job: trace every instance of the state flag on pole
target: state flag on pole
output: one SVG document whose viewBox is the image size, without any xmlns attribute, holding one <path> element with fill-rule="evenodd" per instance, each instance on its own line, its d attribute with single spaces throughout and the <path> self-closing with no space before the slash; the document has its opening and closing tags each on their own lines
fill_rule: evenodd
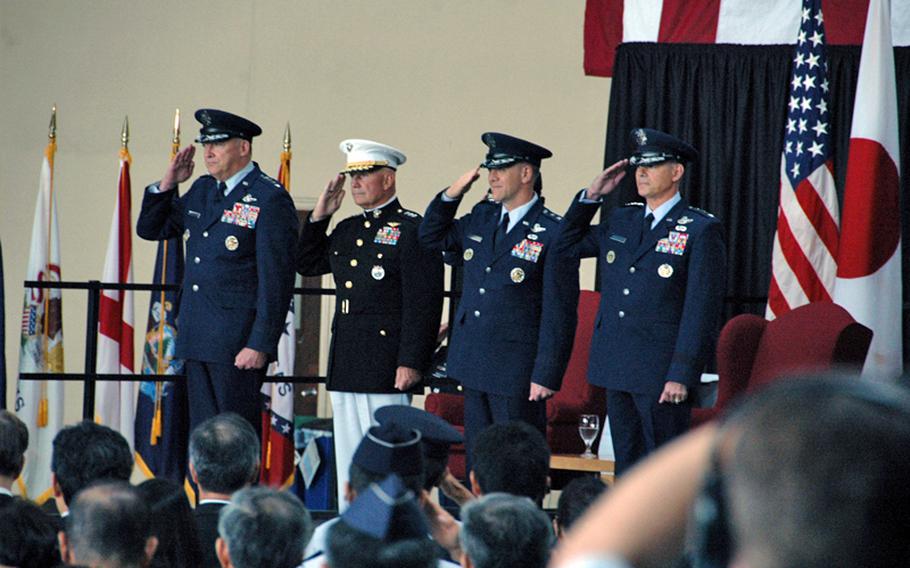
<svg viewBox="0 0 910 568">
<path fill-rule="evenodd" d="M 857 321 L 871 328 L 874 334 L 864 368 L 864 374 L 885 377 L 898 377 L 902 372 L 902 330 L 901 235 L 898 162 L 899 152 L 897 97 L 889 2 L 884 0 L 870 0 L 860 63 L 849 150 L 834 301 L 846 308 Z"/>
<path fill-rule="evenodd" d="M 136 414 L 135 431 L 136 464 L 147 476 L 167 478 L 182 484 L 186 473 L 189 427 L 186 381 L 142 381 L 140 385 Z M 142 362 L 142 374 L 178 375 L 183 373 L 183 361 L 175 357 L 177 331 L 176 322 L 179 308 L 178 293 L 174 291 L 152 292 Z M 183 280 L 184 254 L 180 237 L 159 242 L 154 272 L 153 282 L 161 284 L 179 284 Z"/>
<path fill-rule="evenodd" d="M 107 374 L 134 374 L 134 329 L 133 292 L 129 290 L 118 290 L 104 289 L 101 293 L 99 311 L 99 333 L 96 372 Z M 124 147 L 120 152 L 120 166 L 118 190 L 103 271 L 102 281 L 106 283 L 133 283 L 131 256 L 131 194 L 129 168 L 131 160 L 128 150 Z M 132 446 L 134 438 L 135 402 L 135 383 L 131 381 L 100 381 L 96 384 L 95 421 L 120 432 Z"/>
<path fill-rule="evenodd" d="M 825 29 L 820 0 L 804 0 L 800 28 L 797 37 L 792 65 L 788 111 L 784 133 L 784 149 L 781 159 L 780 205 L 772 255 L 772 271 L 766 317 L 772 319 L 802 305 L 818 301 L 832 301 L 837 265 L 839 209 L 830 156 L 831 144 Z"/>
<path fill-rule="evenodd" d="M 291 486 L 294 480 L 294 463 L 295 459 L 294 438 L 294 384 L 287 382 L 263 383 L 262 389 L 263 401 L 262 424 L 262 462 L 260 482 L 271 486 L 287 488 Z M 267 375 L 272 376 L 294 376 L 296 334 L 294 311 L 295 298 L 292 297 L 285 323 L 285 328 L 280 338 L 278 348 L 278 359 L 270 365 Z M 291 153 L 289 147 L 289 134 L 286 134 L 286 149 L 281 155 L 281 163 L 277 180 L 289 191 Z"/>
<path fill-rule="evenodd" d="M 21 380 L 17 382 L 16 413 L 29 429 L 29 443 L 23 472 L 17 483 L 18 493 L 41 504 L 52 496 L 50 473 L 50 461 L 53 439 L 63 424 L 63 382 Z M 64 373 L 63 331 L 62 326 L 62 297 L 60 289 L 26 288 L 24 292 L 21 332 L 19 373 Z M 54 160 L 56 145 L 53 136 L 46 149 L 41 168 L 28 263 L 25 279 L 35 281 L 61 281 L 58 220 L 54 189 Z M 52 118 L 52 134 L 55 126 Z"/>
</svg>

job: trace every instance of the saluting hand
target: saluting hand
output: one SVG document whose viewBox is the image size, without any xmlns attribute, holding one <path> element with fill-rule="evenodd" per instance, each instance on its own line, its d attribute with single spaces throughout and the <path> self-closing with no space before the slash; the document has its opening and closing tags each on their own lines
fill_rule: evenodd
<svg viewBox="0 0 910 568">
<path fill-rule="evenodd" d="M 339 209 L 345 195 L 343 188 L 345 181 L 345 175 L 340 173 L 328 182 L 324 190 L 320 195 L 310 217 L 311 221 L 317 222 L 331 216 Z"/>
<path fill-rule="evenodd" d="M 161 191 L 168 191 L 175 188 L 178 184 L 189 179 L 193 172 L 194 168 L 194 162 L 195 146 L 189 145 L 178 152 L 169 164 L 167 170 L 162 178 L 159 186 Z"/>
<path fill-rule="evenodd" d="M 592 182 L 586 193 L 588 199 L 595 200 L 612 192 L 626 175 L 626 167 L 629 163 L 628 159 L 623 159 L 610 166 L 598 175 Z"/>
<path fill-rule="evenodd" d="M 446 189 L 446 195 L 452 199 L 457 199 L 469 191 L 473 183 L 479 178 L 480 172 L 480 165 L 462 174 L 449 188 Z"/>
</svg>

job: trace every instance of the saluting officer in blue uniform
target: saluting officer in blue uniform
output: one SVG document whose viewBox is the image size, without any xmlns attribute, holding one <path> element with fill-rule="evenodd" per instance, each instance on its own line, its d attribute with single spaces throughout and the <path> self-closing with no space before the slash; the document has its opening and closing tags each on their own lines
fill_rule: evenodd
<svg viewBox="0 0 910 568">
<path fill-rule="evenodd" d="M 635 461 L 688 428 L 692 393 L 711 354 L 725 289 L 726 253 L 721 223 L 708 213 L 688 205 L 678 192 L 686 164 L 698 158 L 694 147 L 666 133 L 642 128 L 632 131 L 633 155 L 608 167 L 574 201 L 565 216 L 563 230 L 555 247 L 558 255 L 599 258 L 602 294 L 591 347 L 588 371 L 589 382 L 607 388 L 607 408 L 618 474 L 627 470 Z M 633 167 L 638 192 L 646 203 L 634 203 L 615 209 L 607 220 L 593 227 L 589 223 L 599 209 L 601 198 L 615 189 L 629 166 Z"/>
<path fill-rule="evenodd" d="M 546 267 L 552 244 L 559 231 L 561 218 L 546 208 L 535 190 L 541 161 L 553 154 L 539 145 L 504 134 L 489 132 L 481 136 L 489 150 L 483 163 L 465 173 L 431 202 L 420 227 L 420 239 L 424 246 L 460 255 L 463 261 L 464 279 L 462 296 L 453 323 L 447 362 L 448 375 L 462 383 L 465 397 L 465 433 L 469 454 L 479 433 L 492 423 L 519 420 L 527 421 L 545 434 L 546 418 L 545 400 L 561 387 L 562 369 L 551 352 L 538 352 L 542 313 L 545 281 L 552 271 Z M 470 213 L 455 220 L 456 211 L 464 195 L 478 178 L 481 167 L 488 169 L 491 196 L 473 207 Z M 540 343 L 551 347 L 554 342 L 546 341 Z"/>
<path fill-rule="evenodd" d="M 407 161 L 403 152 L 390 146 L 369 140 L 350 139 L 340 142 L 340 149 L 347 157 L 346 167 L 328 183 L 303 227 L 298 246 L 297 269 L 302 275 L 312 276 L 332 273 L 337 289 L 326 385 L 332 402 L 335 455 L 339 509 L 347 508 L 343 494 L 353 454 L 372 425 L 377 424 L 373 414 L 378 408 L 389 405 L 408 405 L 411 401 L 407 392 L 421 380 L 423 372 L 429 368 L 441 319 L 444 271 L 441 256 L 420 247 L 416 236 L 421 215 L 404 208 L 396 196 L 396 170 Z M 327 234 L 331 217 L 340 207 L 344 194 L 345 174 L 350 175 L 352 199 L 363 211 L 338 223 L 331 234 Z"/>
<path fill-rule="evenodd" d="M 228 411 L 238 412 L 260 431 L 260 390 L 268 362 L 277 358 L 277 344 L 283 331 L 294 282 L 293 263 L 298 223 L 294 204 L 288 193 L 278 182 L 264 174 L 252 159 L 252 138 L 262 133 L 259 126 L 241 117 L 215 109 L 201 109 L 194 114 L 202 126 L 196 142 L 202 144 L 208 174 L 197 179 L 186 194 L 180 197 L 174 189 L 193 174 L 195 148 L 191 145 L 177 152 L 160 181 L 147 187 L 137 225 L 138 236 L 150 240 L 161 240 L 183 235 L 187 259 L 180 302 L 176 356 L 185 360 L 190 406 L 190 430 L 209 417 Z"/>
</svg>

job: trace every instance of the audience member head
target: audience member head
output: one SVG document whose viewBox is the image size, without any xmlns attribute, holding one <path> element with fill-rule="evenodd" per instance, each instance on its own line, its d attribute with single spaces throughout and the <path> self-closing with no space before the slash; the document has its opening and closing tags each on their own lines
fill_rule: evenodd
<svg viewBox="0 0 910 568">
<path fill-rule="evenodd" d="M 152 525 L 152 533 L 159 541 L 151 567 L 184 567 L 191 568 L 199 566 L 202 562 L 198 530 L 185 490 L 178 483 L 165 479 L 158 478 L 145 481 L 136 488 L 150 509 Z"/>
<path fill-rule="evenodd" d="M 229 503 L 220 511 L 218 527 L 219 537 L 216 542 L 217 556 L 223 567 L 244 568 L 293 568 L 302 563 L 306 544 L 312 535 L 313 526 L 309 513 L 300 501 L 292 493 L 265 487 L 250 487 L 236 492 Z"/>
<path fill-rule="evenodd" d="M 501 493 L 492 493 L 470 502 L 462 508 L 461 546 L 464 554 L 463 565 L 469 568 L 544 568 L 548 561 L 551 547 L 554 540 L 548 516 L 533 502 L 525 497 Z"/>
<path fill-rule="evenodd" d="M 402 405 L 389 405 L 377 409 L 374 415 L 378 422 L 382 424 L 393 422 L 407 429 L 414 429 L 421 433 L 422 448 L 424 460 L 424 481 L 423 488 L 428 491 L 437 486 L 443 476 L 448 465 L 449 449 L 452 444 L 464 443 L 463 435 L 442 418 L 418 408 Z"/>
<path fill-rule="evenodd" d="M 24 455 L 28 446 L 29 438 L 27 427 L 15 414 L 3 408 L 0 412 L 0 487 L 10 489 L 14 481 L 20 474 L 24 465 Z"/>
<path fill-rule="evenodd" d="M 378 426 L 371 427 L 358 446 L 353 456 L 349 472 L 349 485 L 346 490 L 348 501 L 353 502 L 355 498 L 371 484 L 380 482 L 393 473 L 399 477 L 406 488 L 418 495 L 423 486 L 424 468 L 421 445 L 421 436 L 418 431 L 402 427 L 395 423 L 389 422 Z"/>
<path fill-rule="evenodd" d="M 540 506 L 548 491 L 550 452 L 543 435 L 531 425 L 520 421 L 493 424 L 483 431 L 477 438 L 473 452 L 473 469 L 471 473 L 471 480 L 475 493 L 480 494 L 499 492 L 528 497 Z"/>
<path fill-rule="evenodd" d="M 201 423 L 191 433 L 189 447 L 189 461 L 191 473 L 194 480 L 203 492 L 218 494 L 227 497 L 256 480 L 258 476 L 260 461 L 260 443 L 258 437 L 249 422 L 236 413 L 229 412 L 217 415 Z"/>
<path fill-rule="evenodd" d="M 327 561 L 330 568 L 434 568 L 437 562 L 437 548 L 428 537 L 428 528 L 413 492 L 407 488 L 394 473 L 380 483 L 373 483 L 358 496 L 329 532 L 327 542 Z"/>
<path fill-rule="evenodd" d="M 585 476 L 574 479 L 567 484 L 560 494 L 556 516 L 554 520 L 554 529 L 557 537 L 561 537 L 608 488 L 598 477 Z"/>
<path fill-rule="evenodd" d="M 78 492 L 92 483 L 101 480 L 129 481 L 133 466 L 133 459 L 128 443 L 122 435 L 108 427 L 86 420 L 77 424 L 64 428 L 58 432 L 53 441 L 51 468 L 58 508 L 62 512 L 66 510 Z"/>
<path fill-rule="evenodd" d="M 132 568 L 148 566 L 154 553 L 158 540 L 153 536 L 149 509 L 135 488 L 124 482 L 116 481 L 102 481 L 91 485 L 77 494 L 65 522 L 65 531 L 59 534 L 61 554 L 65 563 L 107 568 Z"/>
<path fill-rule="evenodd" d="M 715 450 L 714 465 L 695 509 L 699 541 L 708 545 L 701 548 L 699 559 L 718 554 L 733 554 L 739 565 L 753 568 L 878 566 L 902 566 L 910 555 L 910 542 L 906 532 L 910 522 L 910 393 L 903 388 L 853 379 L 799 379 L 779 381 L 744 403 L 722 426 Z"/>
<path fill-rule="evenodd" d="M 0 566 L 8 566 L 20 568 L 45 568 L 59 564 L 60 556 L 57 546 L 57 531 L 51 518 L 34 504 L 21 498 L 14 498 L 0 506 Z"/>
</svg>

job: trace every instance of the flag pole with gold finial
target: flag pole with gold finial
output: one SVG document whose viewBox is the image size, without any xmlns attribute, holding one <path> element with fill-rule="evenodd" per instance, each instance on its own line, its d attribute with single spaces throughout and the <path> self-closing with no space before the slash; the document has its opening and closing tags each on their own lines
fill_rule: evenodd
<svg viewBox="0 0 910 568">
<path fill-rule="evenodd" d="M 290 193 L 291 172 L 290 165 L 292 153 L 291 150 L 291 134 L 289 122 L 286 125 L 283 141 L 283 151 L 281 152 L 278 179 L 277 181 Z M 263 468 L 267 470 L 271 468 L 271 463 L 272 445 L 270 436 L 267 436 L 266 445 L 265 458 Z"/>
<path fill-rule="evenodd" d="M 57 107 L 54 103 L 48 131 L 48 143 L 45 151 L 45 155 L 48 161 L 50 173 L 49 204 L 54 202 L 53 192 L 54 188 L 54 158 L 56 150 L 56 117 Z M 44 294 L 43 332 L 42 337 L 44 352 L 44 359 L 46 370 L 51 372 L 50 351 L 49 325 L 50 297 L 52 291 L 49 287 Z M 46 381 L 42 381 L 38 411 L 38 427 L 46 427 L 48 423 L 48 389 Z M 48 207 L 47 240 L 47 247 L 45 261 L 45 273 L 49 280 L 52 273 L 51 260 L 52 256 L 50 248 L 52 244 L 51 235 L 54 211 L 52 207 Z"/>
<path fill-rule="evenodd" d="M 166 304 L 166 291 L 162 289 L 159 296 L 158 334 L 156 360 L 156 374 L 160 375 L 165 374 L 166 370 L 165 364 L 166 360 L 166 355 L 164 347 L 164 333 L 167 315 Z M 152 424 L 150 430 L 150 445 L 157 445 L 158 441 L 162 434 L 163 424 L 163 397 L 164 383 L 156 380 L 155 387 L 154 412 Z M 179 151 L 180 143 L 180 112 L 178 107 L 175 111 L 170 157 L 172 161 Z M 163 245 L 160 284 L 166 284 L 169 248 L 169 240 L 164 240 Z"/>
</svg>

